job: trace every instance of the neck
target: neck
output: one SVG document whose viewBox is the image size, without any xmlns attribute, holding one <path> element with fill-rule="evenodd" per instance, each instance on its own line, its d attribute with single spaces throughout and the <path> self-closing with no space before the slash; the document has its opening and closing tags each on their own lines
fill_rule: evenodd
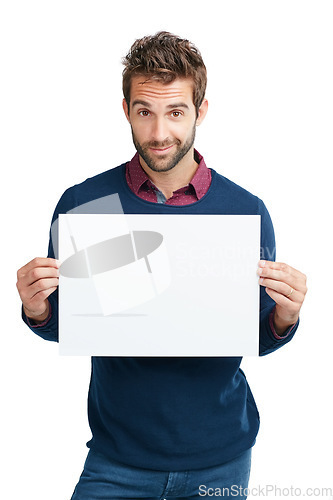
<svg viewBox="0 0 333 500">
<path fill-rule="evenodd" d="M 193 146 L 176 166 L 170 170 L 165 172 L 158 172 L 151 170 L 141 156 L 139 156 L 140 165 L 146 173 L 149 178 L 168 199 L 173 196 L 173 192 L 189 184 L 193 177 L 198 167 L 198 163 L 194 159 L 194 149 Z"/>
</svg>

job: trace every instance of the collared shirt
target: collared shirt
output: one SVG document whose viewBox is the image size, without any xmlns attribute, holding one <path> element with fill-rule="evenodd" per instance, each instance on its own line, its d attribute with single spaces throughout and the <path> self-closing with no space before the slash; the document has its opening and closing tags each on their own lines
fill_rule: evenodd
<svg viewBox="0 0 333 500">
<path fill-rule="evenodd" d="M 203 197 L 207 192 L 211 183 L 211 171 L 206 165 L 203 156 L 194 149 L 194 157 L 199 165 L 190 183 L 173 192 L 173 195 L 167 200 L 165 196 L 151 180 L 141 166 L 137 152 L 131 161 L 126 164 L 126 179 L 129 187 L 136 195 L 147 201 L 161 203 L 171 205 L 186 205 L 197 201 Z"/>
</svg>

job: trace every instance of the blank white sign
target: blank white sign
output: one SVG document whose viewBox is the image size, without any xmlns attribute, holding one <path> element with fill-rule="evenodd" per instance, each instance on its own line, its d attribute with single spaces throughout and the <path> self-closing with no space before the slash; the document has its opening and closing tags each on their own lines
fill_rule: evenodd
<svg viewBox="0 0 333 500">
<path fill-rule="evenodd" d="M 259 336 L 259 286 L 256 272 L 260 255 L 260 215 L 160 215 L 60 214 L 59 219 L 59 258 L 61 262 L 59 286 L 59 335 L 60 355 L 124 356 L 258 356 Z"/>
</svg>

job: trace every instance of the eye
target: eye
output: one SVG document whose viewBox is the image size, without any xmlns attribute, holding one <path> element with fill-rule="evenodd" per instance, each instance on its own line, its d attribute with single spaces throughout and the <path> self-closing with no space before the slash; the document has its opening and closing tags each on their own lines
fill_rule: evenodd
<svg viewBox="0 0 333 500">
<path fill-rule="evenodd" d="M 145 117 L 149 116 L 149 111 L 145 110 L 141 110 L 140 112 L 139 110 L 139 115 Z"/>
<path fill-rule="evenodd" d="M 170 114 L 174 117 L 177 118 L 181 116 L 181 112 L 179 111 L 174 111 Z"/>
</svg>

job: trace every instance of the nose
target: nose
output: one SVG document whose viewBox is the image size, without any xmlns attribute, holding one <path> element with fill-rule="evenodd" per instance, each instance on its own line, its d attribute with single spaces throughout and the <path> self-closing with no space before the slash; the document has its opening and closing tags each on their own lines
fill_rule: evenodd
<svg viewBox="0 0 333 500">
<path fill-rule="evenodd" d="M 152 136 L 152 140 L 157 141 L 155 142 L 161 143 L 164 141 L 168 138 L 168 130 L 167 126 L 166 121 L 163 117 L 155 117 L 155 119 L 153 123 Z"/>
</svg>

